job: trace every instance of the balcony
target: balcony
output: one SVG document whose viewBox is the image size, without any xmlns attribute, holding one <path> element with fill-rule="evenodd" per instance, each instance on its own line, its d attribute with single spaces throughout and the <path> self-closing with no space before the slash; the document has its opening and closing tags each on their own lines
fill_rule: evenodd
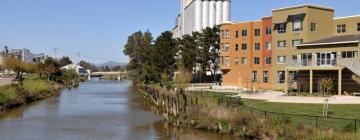
<svg viewBox="0 0 360 140">
<path fill-rule="evenodd" d="M 308 70 L 312 69 L 325 70 L 336 70 L 340 68 L 337 62 L 339 61 L 336 59 L 319 59 L 315 60 L 309 59 L 303 59 L 299 61 L 301 62 L 295 61 L 291 61 L 286 63 L 286 69 L 291 70 Z"/>
</svg>

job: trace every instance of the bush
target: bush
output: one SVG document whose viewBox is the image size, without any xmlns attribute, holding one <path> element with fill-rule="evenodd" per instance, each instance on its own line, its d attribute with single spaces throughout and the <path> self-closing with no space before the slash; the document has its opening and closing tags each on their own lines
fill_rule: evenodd
<svg viewBox="0 0 360 140">
<path fill-rule="evenodd" d="M 6 105 L 16 101 L 20 99 L 19 95 L 16 92 L 16 88 L 9 86 L 4 86 L 6 87 L 1 87 L 0 90 L 0 105 Z"/>
<path fill-rule="evenodd" d="M 22 86 L 24 90 L 25 91 L 29 93 L 30 93 L 30 95 L 38 94 L 46 92 L 49 92 L 50 91 L 49 86 L 50 88 L 50 84 L 48 82 L 40 80 L 27 80 L 25 81 L 24 81 Z"/>
</svg>

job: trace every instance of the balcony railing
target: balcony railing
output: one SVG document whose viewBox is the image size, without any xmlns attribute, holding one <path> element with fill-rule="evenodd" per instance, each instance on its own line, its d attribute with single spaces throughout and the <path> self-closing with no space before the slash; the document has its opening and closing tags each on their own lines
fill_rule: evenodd
<svg viewBox="0 0 360 140">
<path fill-rule="evenodd" d="M 324 60 L 316 60 L 316 62 L 313 62 L 313 60 L 307 60 L 295 61 L 291 61 L 287 63 L 286 62 L 286 66 L 291 67 L 311 67 L 309 66 L 316 67 L 328 67 L 337 66 L 337 59 L 328 59 Z"/>
</svg>

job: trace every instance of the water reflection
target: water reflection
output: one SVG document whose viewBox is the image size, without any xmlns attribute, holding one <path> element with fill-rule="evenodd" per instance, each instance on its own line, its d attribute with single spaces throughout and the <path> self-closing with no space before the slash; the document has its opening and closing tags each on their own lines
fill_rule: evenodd
<svg viewBox="0 0 360 140">
<path fill-rule="evenodd" d="M 124 81 L 120 82 L 116 81 L 93 81 L 84 83 L 78 89 L 64 90 L 58 97 L 54 97 L 49 99 L 34 103 L 28 106 L 15 109 L 0 115 L 0 140 L 22 140 L 26 139 L 43 140 L 113 140 L 122 140 L 153 139 L 165 140 L 170 139 L 188 140 L 192 139 L 201 140 L 214 140 L 221 139 L 225 140 L 236 139 L 236 137 L 218 135 L 218 134 L 205 131 L 201 131 L 192 129 L 172 127 L 163 122 L 161 116 L 151 112 L 157 109 L 149 105 L 137 94 L 134 94 L 134 89 L 130 88 L 131 82 Z"/>
</svg>

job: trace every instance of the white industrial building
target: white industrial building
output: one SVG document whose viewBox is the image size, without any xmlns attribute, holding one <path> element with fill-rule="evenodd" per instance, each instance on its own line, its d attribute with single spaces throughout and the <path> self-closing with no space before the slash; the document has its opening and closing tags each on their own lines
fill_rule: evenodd
<svg viewBox="0 0 360 140">
<path fill-rule="evenodd" d="M 231 18 L 231 0 L 180 0 L 181 4 L 180 13 L 176 19 L 176 25 L 174 29 L 173 30 L 173 35 L 176 39 L 177 38 L 181 37 L 186 34 L 190 34 L 195 31 L 201 31 L 201 29 L 208 27 L 212 27 L 216 25 L 218 25 L 222 23 L 230 22 Z"/>
</svg>

